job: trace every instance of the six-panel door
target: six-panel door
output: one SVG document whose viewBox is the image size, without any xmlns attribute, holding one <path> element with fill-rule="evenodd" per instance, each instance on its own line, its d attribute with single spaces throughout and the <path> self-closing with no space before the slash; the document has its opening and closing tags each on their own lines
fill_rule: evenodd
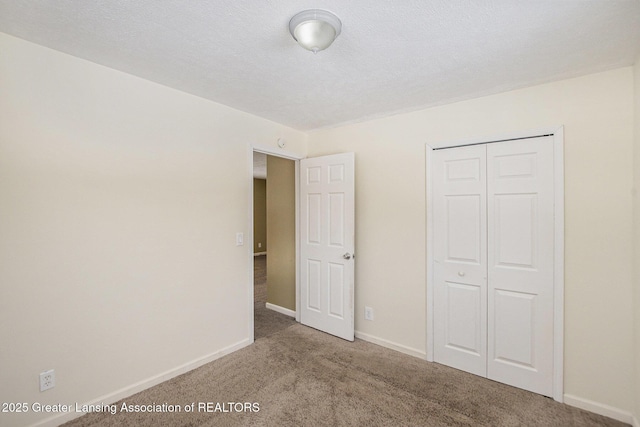
<svg viewBox="0 0 640 427">
<path fill-rule="evenodd" d="M 300 267 L 301 271 L 300 302 L 300 321 L 304 324 L 350 341 L 354 341 L 354 225 L 355 217 L 354 194 L 354 152 L 304 159 L 300 163 Z"/>
</svg>

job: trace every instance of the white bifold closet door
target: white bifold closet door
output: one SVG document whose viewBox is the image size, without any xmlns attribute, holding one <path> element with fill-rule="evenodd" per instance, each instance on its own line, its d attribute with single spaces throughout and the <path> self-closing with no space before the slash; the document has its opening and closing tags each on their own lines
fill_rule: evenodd
<svg viewBox="0 0 640 427">
<path fill-rule="evenodd" d="M 434 152 L 433 174 L 434 206 L 434 360 L 438 362 L 501 382 L 548 396 L 553 394 L 553 348 L 554 196 L 553 137 L 534 138 L 438 150 Z"/>
<path fill-rule="evenodd" d="M 487 252 L 486 148 L 483 144 L 465 147 L 439 150 L 433 153 L 434 233 L 434 361 L 486 377 L 487 367 Z"/>
</svg>

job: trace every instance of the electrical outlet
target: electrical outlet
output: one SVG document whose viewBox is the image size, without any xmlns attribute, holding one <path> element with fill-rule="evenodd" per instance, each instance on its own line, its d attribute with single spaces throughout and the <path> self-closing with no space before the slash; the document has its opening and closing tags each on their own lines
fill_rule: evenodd
<svg viewBox="0 0 640 427">
<path fill-rule="evenodd" d="M 53 369 L 43 372 L 41 372 L 39 376 L 40 380 L 40 390 L 41 392 L 52 388 L 55 386 L 55 371 Z"/>
<path fill-rule="evenodd" d="M 237 234 L 236 232 L 236 246 L 243 246 L 244 242 L 244 237 L 242 232 L 238 232 Z"/>
<path fill-rule="evenodd" d="M 374 319 L 374 312 L 373 308 L 365 306 L 364 313 L 365 320 L 373 321 Z"/>
<path fill-rule="evenodd" d="M 262 244 L 260 243 L 258 243 L 258 248 L 261 248 L 262 246 Z"/>
</svg>

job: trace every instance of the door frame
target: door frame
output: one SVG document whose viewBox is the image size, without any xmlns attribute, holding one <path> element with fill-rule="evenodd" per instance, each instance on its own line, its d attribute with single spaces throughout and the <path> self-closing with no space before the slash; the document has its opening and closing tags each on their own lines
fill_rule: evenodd
<svg viewBox="0 0 640 427">
<path fill-rule="evenodd" d="M 300 291 L 299 228 L 299 160 L 306 158 L 303 155 L 276 147 L 257 144 L 249 144 L 247 157 L 248 159 L 248 206 L 249 206 L 246 244 L 249 269 L 248 267 L 249 311 L 249 326 L 248 335 L 251 343 L 255 341 L 254 330 L 254 270 L 253 266 L 254 256 L 253 246 L 254 238 L 253 227 L 254 223 L 253 208 L 253 153 L 257 152 L 294 161 L 295 167 L 295 187 L 294 191 L 295 203 L 295 254 L 295 264 L 296 274 L 295 281 L 296 303 L 295 318 L 297 322 L 300 322 L 299 297 Z"/>
<path fill-rule="evenodd" d="M 446 141 L 426 144 L 426 264 L 427 268 L 426 281 L 426 333 L 426 361 L 434 362 L 434 296 L 433 255 L 434 247 L 433 232 L 435 227 L 434 223 L 433 198 L 433 181 L 431 176 L 433 157 L 433 151 L 437 149 L 448 148 L 532 138 L 544 136 L 552 136 L 554 151 L 554 313 L 553 400 L 563 403 L 564 343 L 564 130 L 563 126 L 554 126 L 549 128 L 537 129 L 494 136 L 452 141 Z"/>
</svg>

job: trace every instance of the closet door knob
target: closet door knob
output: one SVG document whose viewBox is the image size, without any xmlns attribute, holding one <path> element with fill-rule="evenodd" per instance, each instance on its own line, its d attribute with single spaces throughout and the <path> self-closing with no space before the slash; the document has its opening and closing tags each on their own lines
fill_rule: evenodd
<svg viewBox="0 0 640 427">
<path fill-rule="evenodd" d="M 459 271 L 458 274 L 460 277 L 464 277 L 465 276 L 465 272 L 461 271 Z"/>
</svg>

